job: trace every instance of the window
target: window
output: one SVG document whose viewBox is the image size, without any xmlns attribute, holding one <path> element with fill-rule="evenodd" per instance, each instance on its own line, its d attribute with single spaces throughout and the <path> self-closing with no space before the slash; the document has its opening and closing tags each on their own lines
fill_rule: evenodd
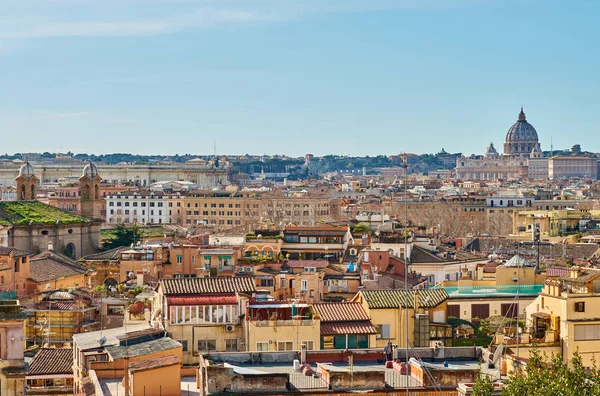
<svg viewBox="0 0 600 396">
<path fill-rule="evenodd" d="M 178 264 L 182 264 L 182 256 L 181 254 L 177 254 L 176 259 L 176 263 Z"/>
<path fill-rule="evenodd" d="M 387 324 L 376 325 L 377 332 L 377 336 L 375 336 L 379 339 L 386 339 L 390 338 L 390 326 L 391 325 Z"/>
<path fill-rule="evenodd" d="M 278 341 L 277 344 L 277 351 L 292 351 L 293 349 L 293 341 Z"/>
<path fill-rule="evenodd" d="M 585 302 L 575 302 L 575 312 L 585 312 Z"/>
<path fill-rule="evenodd" d="M 514 318 L 518 317 L 517 312 L 517 304 L 515 303 L 508 303 L 504 304 L 501 304 L 501 315 L 504 316 Z"/>
<path fill-rule="evenodd" d="M 308 289 L 308 280 L 301 280 L 301 291 L 307 291 Z"/>
<path fill-rule="evenodd" d="M 216 339 L 205 339 L 203 340 L 198 340 L 197 347 L 198 345 L 198 350 L 199 352 L 212 351 L 216 351 Z"/>
<path fill-rule="evenodd" d="M 489 304 L 472 304 L 471 307 L 471 319 L 476 318 L 481 319 L 485 319 L 489 317 Z"/>
<path fill-rule="evenodd" d="M 314 341 L 312 340 L 303 340 L 305 341 L 301 341 L 301 345 L 302 344 L 306 345 L 306 349 L 309 350 L 314 350 Z"/>
<path fill-rule="evenodd" d="M 256 351 L 260 352 L 264 352 L 269 351 L 269 342 L 257 342 L 256 345 Z"/>
<path fill-rule="evenodd" d="M 584 325 L 574 325 L 575 331 L 575 341 L 596 340 L 600 339 L 600 324 L 588 324 Z"/>
<path fill-rule="evenodd" d="M 460 318 L 460 305 L 448 305 L 447 308 L 447 313 L 448 317 L 453 317 Z"/>
<path fill-rule="evenodd" d="M 187 352 L 188 350 L 188 341 L 186 340 L 176 340 L 182 344 L 182 350 L 183 352 Z"/>
<path fill-rule="evenodd" d="M 192 255 L 191 258 L 192 265 L 195 265 L 196 263 L 196 256 L 194 255 Z"/>
<path fill-rule="evenodd" d="M 225 340 L 226 346 L 226 351 L 229 352 L 238 352 L 238 339 L 236 338 L 232 338 L 234 339 L 227 339 Z"/>
</svg>

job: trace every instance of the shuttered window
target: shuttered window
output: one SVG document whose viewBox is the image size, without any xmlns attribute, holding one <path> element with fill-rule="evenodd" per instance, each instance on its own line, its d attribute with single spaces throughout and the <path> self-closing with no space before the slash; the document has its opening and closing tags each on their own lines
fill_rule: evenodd
<svg viewBox="0 0 600 396">
<path fill-rule="evenodd" d="M 453 317 L 460 318 L 460 306 L 458 305 L 448 305 L 447 308 L 447 313 L 448 317 Z"/>
<path fill-rule="evenodd" d="M 480 319 L 485 319 L 489 317 L 489 304 L 472 304 L 471 309 L 471 319 L 477 318 Z"/>
<path fill-rule="evenodd" d="M 517 304 L 515 303 L 511 303 L 509 304 L 501 304 L 501 315 L 505 317 L 508 317 L 513 318 L 517 317 Z"/>
</svg>

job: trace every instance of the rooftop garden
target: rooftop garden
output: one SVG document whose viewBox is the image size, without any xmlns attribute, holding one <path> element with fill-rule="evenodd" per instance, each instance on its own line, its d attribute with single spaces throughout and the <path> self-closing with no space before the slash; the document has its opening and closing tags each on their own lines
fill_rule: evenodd
<svg viewBox="0 0 600 396">
<path fill-rule="evenodd" d="M 55 207 L 35 201 L 12 201 L 8 202 L 0 202 L 0 225 L 16 225 L 43 224 L 47 225 L 56 224 L 77 224 L 90 222 L 91 220 L 84 217 L 72 214 L 61 210 Z"/>
</svg>

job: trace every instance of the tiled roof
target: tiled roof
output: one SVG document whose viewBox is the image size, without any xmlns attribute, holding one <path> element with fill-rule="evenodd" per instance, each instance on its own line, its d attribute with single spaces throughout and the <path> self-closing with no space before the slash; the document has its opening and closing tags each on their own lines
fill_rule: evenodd
<svg viewBox="0 0 600 396">
<path fill-rule="evenodd" d="M 91 261 L 114 260 L 119 260 L 121 252 L 129 249 L 131 247 L 126 246 L 120 247 L 101 252 L 96 253 L 83 257 L 87 261 Z"/>
<path fill-rule="evenodd" d="M 87 271 L 85 267 L 69 258 L 53 251 L 46 251 L 35 256 L 30 259 L 30 276 L 29 278 L 36 282 L 40 283 L 61 278 L 84 274 Z"/>
<path fill-rule="evenodd" d="M 36 304 L 35 308 L 39 310 L 64 310 L 62 311 L 70 310 L 72 309 L 74 305 L 74 301 L 52 301 L 50 305 L 50 301 L 43 301 L 37 304 Z"/>
<path fill-rule="evenodd" d="M 70 348 L 41 348 L 38 352 L 32 359 L 30 363 L 28 375 L 57 374 L 73 374 L 73 350 Z"/>
<path fill-rule="evenodd" d="M 181 364 L 181 360 L 177 356 L 173 355 L 168 355 L 157 358 L 145 360 L 135 361 L 129 363 L 129 371 L 133 373 L 136 372 L 149 370 L 156 369 L 163 367 L 172 366 L 172 365 Z"/>
<path fill-rule="evenodd" d="M 558 277 L 562 277 L 570 273 L 570 269 L 566 267 L 550 267 L 546 269 L 546 275 L 547 279 L 549 277 L 553 278 Z"/>
<path fill-rule="evenodd" d="M 320 327 L 320 331 L 321 335 L 335 335 L 358 334 L 376 334 L 377 331 L 370 321 L 358 321 L 356 322 L 339 322 L 321 323 Z"/>
<path fill-rule="evenodd" d="M 368 315 L 360 303 L 344 302 L 338 303 L 320 303 L 312 305 L 313 310 L 319 314 L 321 322 L 338 322 L 359 321 L 370 320 Z"/>
<path fill-rule="evenodd" d="M 14 257 L 20 257 L 33 256 L 33 254 L 16 248 L 14 247 L 1 247 L 0 245 L 0 256 L 7 256 L 11 254 L 12 253 Z"/>
<path fill-rule="evenodd" d="M 301 268 L 310 267 L 321 268 L 325 268 L 329 265 L 328 261 L 324 260 L 289 260 L 288 259 L 287 264 L 290 268 Z"/>
<path fill-rule="evenodd" d="M 134 357 L 147 355 L 162 351 L 174 349 L 182 346 L 179 342 L 168 337 L 161 338 L 128 346 L 115 345 L 106 347 L 106 350 L 113 360 L 124 358 L 127 354 L 128 357 Z"/>
<path fill-rule="evenodd" d="M 251 293 L 256 291 L 254 281 L 251 277 L 211 277 L 209 278 L 189 278 L 163 279 L 160 283 L 163 289 L 165 295 L 209 294 L 232 293 L 240 292 L 241 293 Z"/>
<path fill-rule="evenodd" d="M 418 290 L 367 290 L 358 292 L 364 299 L 370 309 L 407 307 L 413 308 L 415 293 L 418 293 L 419 306 L 423 308 L 430 308 L 435 307 L 448 299 L 448 293 L 443 289 L 426 289 Z"/>
</svg>

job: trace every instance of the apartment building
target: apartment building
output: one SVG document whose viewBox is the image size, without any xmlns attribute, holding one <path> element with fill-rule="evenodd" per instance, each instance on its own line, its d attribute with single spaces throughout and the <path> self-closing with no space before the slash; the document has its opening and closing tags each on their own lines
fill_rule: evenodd
<svg viewBox="0 0 600 396">
<path fill-rule="evenodd" d="M 119 193 L 106 195 L 106 222 L 110 224 L 118 224 L 122 223 L 129 224 L 169 224 L 178 222 L 183 211 L 181 197 L 179 194 L 165 194 L 158 192 L 123 192 Z"/>
<path fill-rule="evenodd" d="M 182 199 L 182 211 L 181 224 L 184 226 L 190 226 L 203 225 L 211 228 L 222 229 L 243 226 L 250 223 L 259 221 L 260 217 L 259 202 L 255 193 L 218 191 L 195 191 L 188 194 Z"/>
<path fill-rule="evenodd" d="M 159 284 L 153 306 L 161 309 L 154 318 L 154 325 L 165 330 L 175 339 L 183 345 L 183 365 L 189 365 L 197 364 L 200 354 L 217 351 L 236 351 L 247 349 L 243 343 L 245 339 L 242 317 L 248 300 L 255 291 L 255 287 L 252 278 L 246 277 L 211 277 L 207 278 L 195 278 L 163 279 Z"/>
</svg>

